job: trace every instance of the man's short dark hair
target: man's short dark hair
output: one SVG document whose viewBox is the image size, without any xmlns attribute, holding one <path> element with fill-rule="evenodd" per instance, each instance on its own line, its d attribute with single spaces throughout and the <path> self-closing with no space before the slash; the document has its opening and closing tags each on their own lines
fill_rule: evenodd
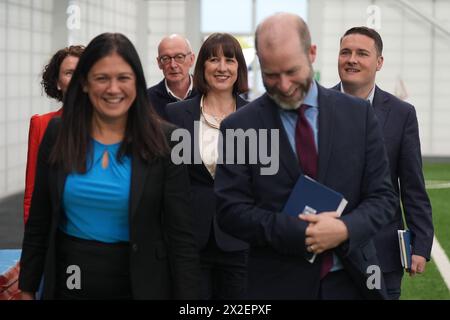
<svg viewBox="0 0 450 320">
<path fill-rule="evenodd" d="M 362 26 L 360 27 L 355 27 L 348 29 L 342 37 L 341 36 L 340 42 L 342 42 L 342 39 L 346 36 L 352 34 L 359 34 L 364 35 L 374 40 L 375 44 L 375 47 L 379 56 L 381 56 L 382 55 L 383 45 L 382 39 L 379 33 L 375 30 L 367 27 Z"/>
</svg>

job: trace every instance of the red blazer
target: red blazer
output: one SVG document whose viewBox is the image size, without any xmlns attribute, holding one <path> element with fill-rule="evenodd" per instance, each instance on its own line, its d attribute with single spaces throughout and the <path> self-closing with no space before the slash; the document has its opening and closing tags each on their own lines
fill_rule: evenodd
<svg viewBox="0 0 450 320">
<path fill-rule="evenodd" d="M 26 170 L 25 192 L 24 197 L 24 222 L 27 223 L 30 208 L 32 195 L 34 188 L 35 177 L 38 153 L 40 144 L 47 128 L 48 124 L 52 118 L 56 116 L 60 116 L 62 112 L 62 108 L 57 111 L 51 112 L 41 115 L 37 115 L 32 116 L 30 123 L 28 143 L 28 150 Z"/>
</svg>

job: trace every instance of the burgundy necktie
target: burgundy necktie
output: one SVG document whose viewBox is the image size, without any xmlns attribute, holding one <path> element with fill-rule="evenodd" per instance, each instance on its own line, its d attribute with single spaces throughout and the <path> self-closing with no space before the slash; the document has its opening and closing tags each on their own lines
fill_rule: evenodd
<svg viewBox="0 0 450 320">
<path fill-rule="evenodd" d="M 296 125 L 295 139 L 297 155 L 298 156 L 300 165 L 304 174 L 316 180 L 317 174 L 317 165 L 318 157 L 316 148 L 315 144 L 314 135 L 313 131 L 305 115 L 305 111 L 309 106 L 302 104 L 298 110 L 298 117 Z"/>
<path fill-rule="evenodd" d="M 298 110 L 298 117 L 296 125 L 295 137 L 296 149 L 302 171 L 306 175 L 314 179 L 317 179 L 318 156 L 315 144 L 314 135 L 313 131 L 305 115 L 305 111 L 309 106 L 302 104 Z M 320 275 L 321 279 L 329 272 L 333 264 L 333 259 L 331 251 L 325 251 L 322 255 L 322 262 Z"/>
</svg>

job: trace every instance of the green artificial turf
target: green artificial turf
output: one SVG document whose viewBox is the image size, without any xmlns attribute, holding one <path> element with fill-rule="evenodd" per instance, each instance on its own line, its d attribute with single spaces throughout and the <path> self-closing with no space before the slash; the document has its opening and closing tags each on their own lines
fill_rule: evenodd
<svg viewBox="0 0 450 320">
<path fill-rule="evenodd" d="M 450 163 L 424 163 L 424 174 L 428 188 L 427 191 L 432 205 L 433 213 L 433 220 L 435 231 L 435 235 L 448 257 L 450 256 L 450 187 L 439 189 L 432 189 L 432 185 L 450 183 Z M 450 292 L 442 278 L 434 262 L 432 261 L 427 264 L 426 273 L 412 277 L 406 274 L 403 279 L 401 300 L 445 299 L 450 300 Z"/>
</svg>

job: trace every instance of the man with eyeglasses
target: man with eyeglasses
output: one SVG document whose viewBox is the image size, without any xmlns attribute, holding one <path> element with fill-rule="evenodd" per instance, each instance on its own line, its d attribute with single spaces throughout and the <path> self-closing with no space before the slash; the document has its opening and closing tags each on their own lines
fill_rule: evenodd
<svg viewBox="0 0 450 320">
<path fill-rule="evenodd" d="M 173 34 L 163 38 L 159 44 L 157 62 L 164 75 L 164 79 L 154 86 L 147 90 L 150 101 L 157 112 L 162 118 L 167 119 L 165 108 L 168 103 L 184 100 L 192 97 L 197 93 L 193 87 L 193 82 L 188 70 L 193 66 L 195 59 L 195 55 L 192 51 L 191 45 L 187 39 L 177 34 Z"/>
</svg>

